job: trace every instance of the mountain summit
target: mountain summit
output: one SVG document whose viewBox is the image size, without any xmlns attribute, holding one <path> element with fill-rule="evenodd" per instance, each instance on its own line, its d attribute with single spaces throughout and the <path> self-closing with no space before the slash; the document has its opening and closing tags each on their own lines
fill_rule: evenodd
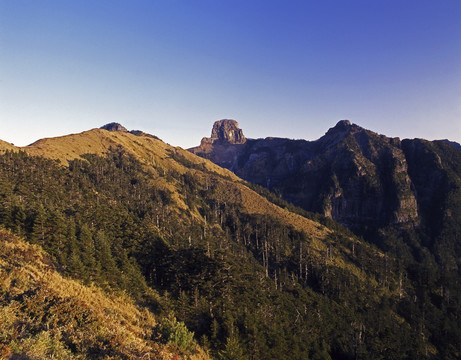
<svg viewBox="0 0 461 360">
<path fill-rule="evenodd" d="M 227 119 L 223 119 L 214 123 L 211 136 L 211 139 L 218 140 L 232 144 L 243 144 L 246 140 L 243 134 L 243 130 L 240 129 L 237 121 Z"/>
<path fill-rule="evenodd" d="M 128 132 L 128 131 L 125 127 L 118 123 L 114 122 L 112 122 L 101 127 L 100 129 L 106 130 L 109 131 L 113 131 Z"/>
<path fill-rule="evenodd" d="M 235 168 L 234 162 L 237 157 L 242 147 L 244 147 L 247 142 L 242 129 L 240 129 L 237 121 L 229 119 L 225 119 L 214 122 L 212 130 L 211 137 L 202 137 L 201 144 L 197 147 L 187 149 L 191 152 L 202 157 L 210 159 L 222 167 L 232 170 Z"/>
<path fill-rule="evenodd" d="M 229 119 L 223 119 L 214 123 L 211 134 L 211 138 L 203 138 L 201 142 L 202 146 L 212 145 L 216 143 L 219 144 L 243 144 L 247 141 L 241 129 L 240 129 L 237 121 Z"/>
</svg>

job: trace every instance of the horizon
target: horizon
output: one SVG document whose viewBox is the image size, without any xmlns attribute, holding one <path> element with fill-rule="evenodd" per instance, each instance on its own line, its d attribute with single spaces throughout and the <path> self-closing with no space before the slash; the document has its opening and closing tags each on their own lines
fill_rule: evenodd
<svg viewBox="0 0 461 360">
<path fill-rule="evenodd" d="M 295 140 L 314 141 L 318 140 L 325 135 L 331 129 L 336 126 L 339 122 L 346 121 L 352 125 L 356 125 L 365 130 L 373 132 L 379 135 L 383 135 L 390 138 L 398 138 L 401 140 L 410 139 L 420 139 L 432 141 L 449 141 L 457 143 L 461 145 L 461 142 L 453 140 L 446 138 L 433 139 L 417 138 L 418 137 L 410 138 L 405 138 L 397 136 L 391 136 L 377 132 L 372 129 L 366 128 L 347 119 L 341 119 L 343 120 L 338 120 L 335 124 L 325 129 L 324 134 L 323 134 L 317 138 L 312 139 L 296 138 L 287 138 L 285 139 Z M 152 134 L 147 132 L 142 129 L 132 129 L 127 127 L 123 124 L 115 122 L 110 122 L 100 126 L 80 131 L 81 132 L 75 132 L 53 136 L 47 136 L 37 139 L 30 143 L 26 145 L 18 145 L 14 143 L 0 138 L 0 139 L 20 148 L 25 147 L 31 146 L 36 142 L 43 139 L 50 139 L 62 137 L 70 136 L 93 130 L 99 130 L 103 127 L 107 125 L 114 124 L 120 125 L 125 128 L 128 132 L 135 131 L 142 131 L 150 135 L 158 136 L 156 134 Z M 251 140 L 255 140 L 267 138 L 286 138 L 284 137 L 277 136 L 255 137 L 250 137 L 246 135 L 244 130 L 240 127 L 240 123 L 236 120 L 245 137 L 246 139 Z M 175 147 L 179 147 L 187 150 L 200 145 L 200 141 L 197 145 L 185 148 L 179 145 L 171 144 L 166 141 L 165 139 L 159 138 L 162 141 L 167 144 Z M 201 138 L 210 138 L 213 125 L 210 128 L 210 136 L 205 135 Z M 215 121 L 226 120 L 234 120 L 236 119 L 221 119 Z M 112 131 L 117 131 L 115 130 L 109 130 Z"/>
<path fill-rule="evenodd" d="M 347 3 L 337 0 L 315 3 L 294 0 L 283 4 L 276 0 L 247 2 L 238 0 L 230 4 L 208 0 L 157 2 L 143 0 L 64 3 L 54 0 L 39 2 L 5 0 L 0 2 L 0 51 L 4 54 L 0 63 L 0 139 L 23 147 L 43 138 L 78 133 L 115 121 L 129 129 L 141 130 L 155 135 L 171 145 L 187 148 L 199 145 L 202 137 L 208 137 L 215 121 L 227 118 L 236 120 L 248 138 L 279 137 L 310 140 L 318 139 L 341 119 L 348 119 L 359 126 L 389 137 L 439 139 L 461 142 L 461 2 L 454 0 L 438 3 L 426 0 L 411 4 L 395 0 L 371 4 L 364 0 L 356 0 Z"/>
</svg>

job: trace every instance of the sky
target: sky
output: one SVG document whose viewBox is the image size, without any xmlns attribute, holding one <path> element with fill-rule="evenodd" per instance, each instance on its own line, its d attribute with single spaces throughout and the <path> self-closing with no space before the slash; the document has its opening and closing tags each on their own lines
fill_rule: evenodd
<svg viewBox="0 0 461 360">
<path fill-rule="evenodd" d="M 461 140 L 461 0 L 133 0 L 0 0 L 0 139 L 22 147 L 42 138 L 81 132 L 117 121 L 129 129 L 138 129 L 156 135 L 169 144 L 186 148 L 198 145 L 202 137 L 210 135 L 214 121 L 227 118 L 237 120 L 248 139 L 271 136 L 316 140 L 343 118 L 363 127 L 392 137 Z"/>
</svg>

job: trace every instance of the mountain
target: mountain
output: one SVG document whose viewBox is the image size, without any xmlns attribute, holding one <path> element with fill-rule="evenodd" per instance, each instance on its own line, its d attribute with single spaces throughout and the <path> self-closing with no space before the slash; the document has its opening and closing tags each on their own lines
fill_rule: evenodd
<svg viewBox="0 0 461 360">
<path fill-rule="evenodd" d="M 341 223 L 385 250 L 401 248 L 400 252 L 410 252 L 414 258 L 433 257 L 441 266 L 455 270 L 461 269 L 461 244 L 459 240 L 461 217 L 458 203 L 461 198 L 461 153 L 459 144 L 445 140 L 431 141 L 420 139 L 408 139 L 390 138 L 365 129 L 346 120 L 341 120 L 320 139 L 313 141 L 282 139 L 283 138 L 246 139 L 245 144 L 234 144 L 223 138 L 216 142 L 216 146 L 202 146 L 209 141 L 204 139 L 199 147 L 188 150 L 232 171 L 241 178 L 266 187 L 284 199 L 308 211 L 320 213 Z M 389 241 L 395 231 L 399 233 L 398 240 Z M 214 124 L 222 127 L 223 120 Z"/>
<path fill-rule="evenodd" d="M 458 148 L 459 144 L 444 141 L 428 142 L 421 140 L 402 140 L 383 136 L 344 120 L 339 122 L 317 141 L 294 140 L 278 138 L 248 139 L 243 143 L 235 144 L 224 137 L 219 138 L 203 139 L 200 146 L 190 149 L 190 151 L 234 172 L 238 176 L 253 183 L 264 186 L 276 193 L 286 200 L 308 211 L 321 213 L 353 229 L 365 230 L 371 228 L 375 229 L 397 224 L 402 226 L 417 227 L 421 222 L 426 223 L 430 222 L 425 204 L 437 189 L 437 181 L 446 171 L 442 164 L 444 157 L 453 155 L 459 163 L 461 152 L 451 151 L 447 145 Z M 441 159 L 439 164 L 433 162 L 431 167 L 425 166 L 425 174 L 418 173 L 420 166 L 416 164 L 420 158 L 425 156 L 429 152 Z M 435 176 L 432 184 L 423 185 L 420 176 Z M 214 123 L 213 134 L 220 133 L 214 128 L 224 126 L 228 120 L 224 120 Z M 455 182 L 459 182 L 460 172 L 452 174 Z"/>
<path fill-rule="evenodd" d="M 198 344 L 215 359 L 278 359 L 282 358 L 369 359 L 455 358 L 461 354 L 459 342 L 461 305 L 459 277 L 449 265 L 458 260 L 448 253 L 456 243 L 446 235 L 438 245 L 440 256 L 447 259 L 446 267 L 439 267 L 431 257 L 416 259 L 409 244 L 420 241 L 409 226 L 407 234 L 382 232 L 380 248 L 356 236 L 345 227 L 322 215 L 307 212 L 238 177 L 230 171 L 180 148 L 169 146 L 154 136 L 112 125 L 105 129 L 95 129 L 78 134 L 40 140 L 27 147 L 2 149 L 0 156 L 0 226 L 31 243 L 42 247 L 60 276 L 76 279 L 84 285 L 98 287 L 110 297 L 122 293 L 142 311 L 150 311 L 159 325 L 148 325 L 152 340 L 176 350 L 180 358 L 193 358 L 202 352 L 189 344 Z M 253 140 L 245 138 L 235 122 L 225 121 L 217 125 L 208 144 L 236 149 L 245 149 Z M 59 319 L 63 312 L 51 306 L 47 315 L 36 318 L 33 330 L 17 340 L 28 341 L 48 327 L 47 316 Z M 73 356 L 103 357 L 72 345 L 81 332 L 69 333 L 70 339 L 56 337 Z M 0 345 L 12 349 L 16 328 L 9 326 L 5 336 L 0 338 Z M 0 247 L 1 261 L 16 261 L 11 253 Z M 330 148 L 341 142 L 341 135 L 329 134 Z M 116 344 L 117 337 L 100 339 L 105 345 Z M 56 331 L 43 336 L 57 336 L 61 328 L 53 323 Z M 425 169 L 409 167 L 409 172 L 418 174 Z M 456 173 L 456 157 L 453 153 L 452 171 Z M 457 214 L 453 206 L 451 216 L 456 225 Z M 2 292 L 8 300 L 12 290 L 8 288 Z M 415 186 L 423 188 L 428 185 L 422 179 Z M 445 233 L 454 230 L 454 225 L 440 230 Z M 82 331 L 86 330 L 84 322 L 76 325 Z M 36 256 L 25 254 L 25 262 Z M 85 313 L 93 311 L 89 304 Z M 431 192 L 424 195 L 431 201 Z"/>
<path fill-rule="evenodd" d="M 459 150 L 461 150 L 461 144 L 460 144 L 456 142 L 451 141 L 447 139 L 443 139 L 445 140 L 440 140 L 446 143 Z"/>
</svg>

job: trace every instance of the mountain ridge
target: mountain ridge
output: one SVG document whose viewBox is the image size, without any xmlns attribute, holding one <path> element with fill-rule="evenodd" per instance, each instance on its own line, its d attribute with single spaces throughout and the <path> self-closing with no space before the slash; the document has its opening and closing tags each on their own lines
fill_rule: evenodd
<svg viewBox="0 0 461 360">
<path fill-rule="evenodd" d="M 180 148 L 176 148 L 150 136 L 137 136 L 127 131 L 96 129 L 59 138 L 44 139 L 25 149 L 17 148 L 0 154 L 0 225 L 46 248 L 64 273 L 85 281 L 96 282 L 101 286 L 125 291 L 158 312 L 167 327 L 171 325 L 168 310 L 195 333 L 195 337 L 216 359 L 231 358 L 247 353 L 250 359 L 278 359 L 284 356 L 334 359 L 401 358 L 457 356 L 458 321 L 454 314 L 460 309 L 456 236 L 458 231 L 460 211 L 455 183 L 451 183 L 452 175 L 461 172 L 455 148 L 443 142 L 402 142 L 356 128 L 343 121 L 319 143 L 273 138 L 258 140 L 246 139 L 244 144 L 231 144 L 223 133 L 214 145 L 256 151 L 239 164 L 251 160 L 255 171 L 263 171 L 272 156 L 280 161 L 270 169 L 282 176 L 286 169 L 296 170 L 297 163 L 305 164 L 304 175 L 318 176 L 329 175 L 323 183 L 330 186 L 330 174 L 337 174 L 336 193 L 355 191 L 341 176 L 367 179 L 379 173 L 378 183 L 370 183 L 363 196 L 372 195 L 378 184 L 400 184 L 400 202 L 407 201 L 406 172 L 411 173 L 415 188 L 424 198 L 417 209 L 430 224 L 382 230 L 372 245 L 329 218 L 301 210 L 211 162 Z M 445 208 L 446 198 L 432 191 L 427 182 L 442 192 L 451 191 L 454 200 Z M 419 236 L 423 225 L 434 230 L 431 239 Z M 433 211 L 434 199 L 447 210 L 443 215 Z M 415 157 L 421 164 L 410 161 L 408 167 L 401 159 L 402 155 Z M 435 166 L 440 172 L 426 181 L 424 175 Z M 443 330 L 446 321 L 453 321 L 453 330 Z M 145 295 L 149 288 L 159 293 L 154 297 Z M 326 149 L 318 159 L 312 155 Z M 303 156 L 312 156 L 304 163 Z"/>
<path fill-rule="evenodd" d="M 311 141 L 279 138 L 249 139 L 243 144 L 221 143 L 215 146 L 199 146 L 188 150 L 193 153 L 208 159 L 225 168 L 229 169 L 243 179 L 266 187 L 278 193 L 286 200 L 309 211 L 319 212 L 351 227 L 363 228 L 365 225 L 379 227 L 395 224 L 417 226 L 421 220 L 418 211 L 418 200 L 408 171 L 407 156 L 402 145 L 417 141 L 408 139 L 390 138 L 365 129 L 347 120 L 341 120 L 317 140 Z M 366 198 L 360 195 L 364 190 L 368 194 Z M 448 142 L 455 149 L 456 143 Z"/>
<path fill-rule="evenodd" d="M 146 136 L 136 136 L 128 131 L 118 130 L 92 129 L 81 133 L 62 136 L 58 137 L 41 139 L 26 147 L 8 147 L 8 150 L 24 151 L 33 156 L 42 156 L 60 161 L 64 165 L 68 165 L 68 162 L 88 153 L 102 155 L 108 152 L 111 147 L 121 146 L 128 152 L 145 164 L 150 166 L 154 163 L 157 169 L 167 168 L 183 173 L 187 171 L 196 171 L 196 169 L 187 169 L 188 162 L 192 162 L 191 155 L 188 151 L 165 144 L 163 141 Z M 240 179 L 231 172 L 216 165 L 209 161 L 204 161 L 196 156 L 191 164 L 195 167 L 202 167 L 206 170 L 232 180 L 228 187 L 234 191 L 228 191 L 229 194 L 234 194 L 234 202 L 244 202 L 252 214 L 257 214 L 259 208 L 272 209 L 272 213 L 280 219 L 293 218 L 300 218 L 295 214 L 286 215 L 284 211 L 267 202 L 249 194 L 245 185 L 240 183 Z M 294 226 L 298 228 L 307 228 L 303 225 L 299 225 L 299 221 L 293 220 Z M 307 226 L 308 230 L 312 229 L 314 235 L 316 226 Z M 301 222 L 309 222 L 310 220 L 304 218 Z M 180 163 L 185 162 L 186 168 Z M 180 205 L 181 200 L 176 199 Z M 253 204 L 259 203 L 259 207 Z M 242 196 L 242 192 L 247 195 Z"/>
</svg>

